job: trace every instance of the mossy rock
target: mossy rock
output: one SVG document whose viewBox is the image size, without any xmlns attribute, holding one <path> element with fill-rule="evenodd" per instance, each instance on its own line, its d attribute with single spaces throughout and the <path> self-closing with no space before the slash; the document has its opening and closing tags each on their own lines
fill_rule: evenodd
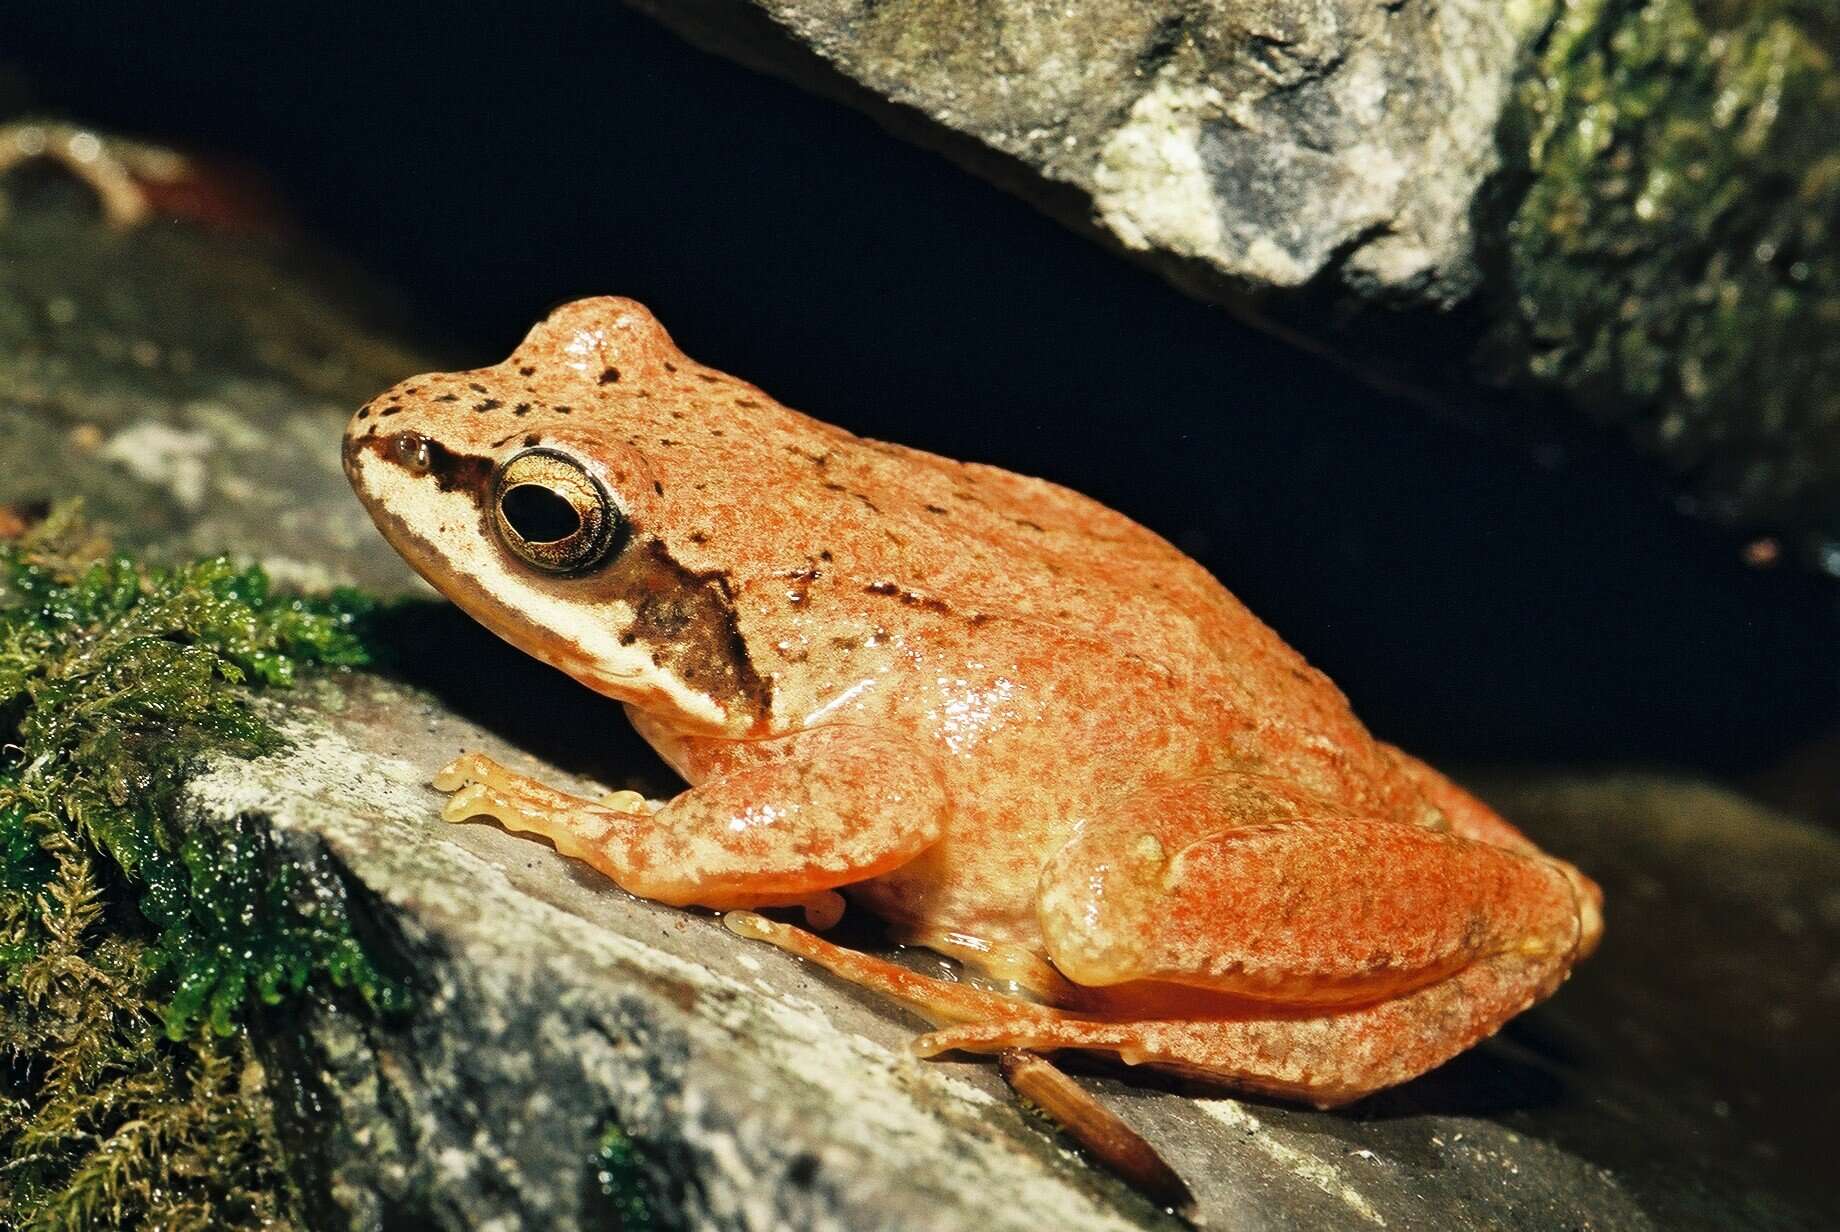
<svg viewBox="0 0 1840 1232">
<path fill-rule="evenodd" d="M 1840 69 L 1834 61 L 1840 42 L 1831 6 L 1788 0 L 1567 0 L 1538 46 L 1503 128 L 1506 154 L 1527 179 L 1502 228 L 1506 283 L 1501 289 L 1500 376 L 1561 393 L 1574 405 L 1625 428 L 1686 481 L 1696 507 L 1720 522 L 1766 529 L 1817 528 L 1826 538 L 1807 545 L 1817 564 L 1840 575 Z"/>
</svg>

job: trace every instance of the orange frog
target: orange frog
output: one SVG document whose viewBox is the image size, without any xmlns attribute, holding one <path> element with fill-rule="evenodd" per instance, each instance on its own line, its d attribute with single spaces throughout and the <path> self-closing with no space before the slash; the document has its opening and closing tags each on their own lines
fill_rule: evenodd
<svg viewBox="0 0 1840 1232">
<path fill-rule="evenodd" d="M 729 925 L 901 1000 L 935 1023 L 918 1052 L 1089 1049 L 1328 1107 L 1404 1080 L 1448 1059 L 1556 988 L 1601 935 L 1600 891 L 1431 768 L 1370 736 L 1337 690 L 1190 558 L 1125 516 L 1055 484 L 854 436 L 785 408 L 753 386 L 688 359 L 641 304 L 604 297 L 560 307 L 501 365 L 411 378 L 358 410 L 343 445 L 348 476 L 388 541 L 441 592 L 501 637 L 611 698 L 691 787 L 654 811 L 631 793 L 598 802 L 561 793 L 474 754 L 438 775 L 452 821 L 480 815 L 545 837 L 640 897 L 730 910 Z M 1017 989 L 1017 996 L 925 977 L 747 909 L 798 904 L 820 931 L 842 913 L 840 896 L 886 920 L 898 938 L 948 954 Z"/>
</svg>

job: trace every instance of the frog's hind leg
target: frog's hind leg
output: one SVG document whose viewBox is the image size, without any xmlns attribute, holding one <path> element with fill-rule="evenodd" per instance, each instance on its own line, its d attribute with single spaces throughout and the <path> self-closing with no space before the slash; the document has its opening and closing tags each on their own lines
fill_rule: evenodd
<svg viewBox="0 0 1840 1232">
<path fill-rule="evenodd" d="M 950 1025 L 918 1038 L 913 1051 L 928 1057 L 955 1050 L 989 1054 L 1018 1048 L 1041 1052 L 1069 1049 L 1112 1053 L 1127 1064 L 1151 1066 L 1248 1090 L 1332 1108 L 1422 1074 L 1489 1034 L 1547 990 L 1526 959 L 1506 955 L 1473 966 L 1410 995 L 1354 1009 L 1304 1014 L 1275 1008 L 1247 1018 L 1162 1018 L 1100 1022 L 1045 1009 L 1005 1019 Z"/>
<path fill-rule="evenodd" d="M 724 917 L 725 924 L 738 935 L 763 942 L 809 960 L 847 982 L 876 991 L 906 1005 L 932 1023 L 1006 1022 L 1041 1008 L 975 986 L 926 976 L 884 959 L 836 945 L 805 930 L 746 911 L 734 911 Z"/>
<path fill-rule="evenodd" d="M 1166 1066 L 1206 1071 L 1240 1085 L 1332 1104 L 1405 1080 L 1466 1048 L 1557 987 L 1602 931 L 1596 887 L 1570 866 L 1540 854 L 1403 822 L 1357 816 L 1304 794 L 1291 783 L 1231 773 L 1162 787 L 1091 823 L 1050 859 L 1043 871 L 1038 909 L 1048 953 L 1058 969 L 1078 985 L 1123 994 L 1100 1022 L 1069 1016 L 1032 1018 L 1023 1031 L 977 1024 L 938 1033 L 922 1043 L 926 1049 L 1095 1048 Z M 1133 996 L 1142 1006 L 1135 1022 L 1119 1021 Z"/>
</svg>

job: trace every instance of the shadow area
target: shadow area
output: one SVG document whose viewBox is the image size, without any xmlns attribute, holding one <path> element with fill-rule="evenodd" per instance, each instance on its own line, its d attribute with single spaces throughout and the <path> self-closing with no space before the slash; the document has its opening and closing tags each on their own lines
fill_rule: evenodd
<svg viewBox="0 0 1840 1232">
<path fill-rule="evenodd" d="M 652 797 L 673 795 L 683 788 L 680 780 L 633 730 L 619 703 L 592 690 L 498 638 L 447 602 L 407 598 L 374 612 L 368 623 L 372 643 L 382 648 L 378 674 L 436 697 L 449 711 L 562 770 L 630 787 Z"/>
</svg>

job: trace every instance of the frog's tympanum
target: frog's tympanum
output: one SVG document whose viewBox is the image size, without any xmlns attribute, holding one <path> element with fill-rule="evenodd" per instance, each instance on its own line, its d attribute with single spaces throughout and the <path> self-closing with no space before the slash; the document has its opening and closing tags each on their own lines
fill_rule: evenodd
<svg viewBox="0 0 1840 1232">
<path fill-rule="evenodd" d="M 641 304 L 607 297 L 560 307 L 501 365 L 410 379 L 359 409 L 344 442 L 348 476 L 389 542 L 443 594 L 501 637 L 610 698 L 691 786 L 655 811 L 635 796 L 576 798 L 470 754 L 439 773 L 451 820 L 481 815 L 538 835 L 643 898 L 730 911 L 730 926 L 902 1000 L 936 1024 L 918 1052 L 1087 1049 L 1324 1105 L 1343 1102 L 1435 1067 L 1555 989 L 1601 934 L 1598 888 L 1423 763 L 1369 735 L 1338 691 L 1191 559 L 1125 516 L 1055 484 L 857 437 L 785 408 L 756 387 L 688 359 Z M 1016 993 L 926 977 L 750 910 L 797 904 L 820 931 L 843 911 L 840 895 L 885 920 L 898 938 L 960 958 Z"/>
</svg>

